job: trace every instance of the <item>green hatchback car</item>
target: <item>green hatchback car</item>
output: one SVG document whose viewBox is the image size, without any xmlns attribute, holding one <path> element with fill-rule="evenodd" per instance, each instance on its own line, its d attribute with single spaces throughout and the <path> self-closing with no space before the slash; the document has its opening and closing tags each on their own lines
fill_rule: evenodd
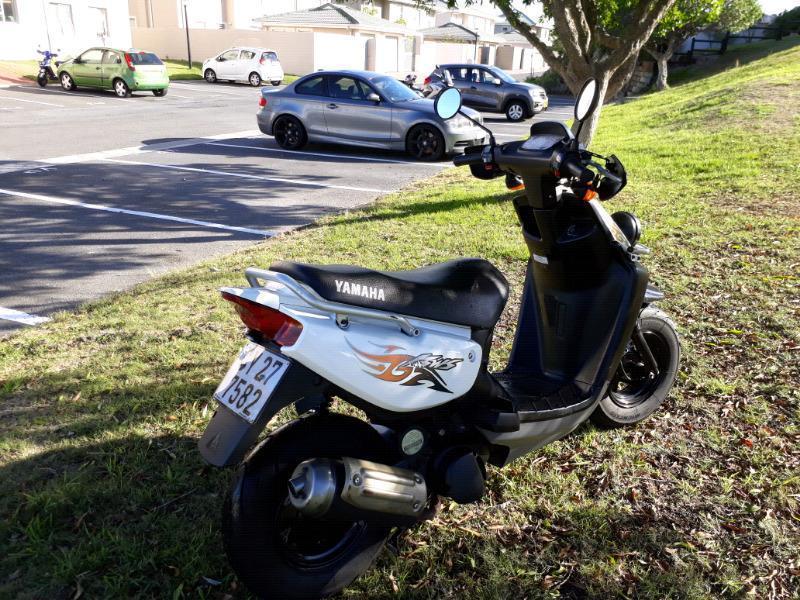
<svg viewBox="0 0 800 600">
<path fill-rule="evenodd" d="M 169 85 L 169 79 L 166 67 L 162 61 L 153 53 L 141 51 L 127 51 L 109 48 L 90 48 L 74 58 L 65 61 L 58 66 L 58 77 L 64 90 L 71 91 L 81 86 L 91 88 L 112 89 L 118 97 L 129 97 L 133 91 L 151 91 L 156 96 L 165 96 Z"/>
</svg>

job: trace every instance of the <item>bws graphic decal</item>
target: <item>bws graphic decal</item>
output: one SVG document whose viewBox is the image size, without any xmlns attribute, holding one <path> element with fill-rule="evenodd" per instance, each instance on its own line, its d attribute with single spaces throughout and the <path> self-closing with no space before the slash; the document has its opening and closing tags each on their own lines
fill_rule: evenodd
<svg viewBox="0 0 800 600">
<path fill-rule="evenodd" d="M 463 358 L 447 358 L 443 356 L 426 353 L 417 356 L 401 353 L 402 347 L 391 345 L 385 346 L 376 344 L 384 353 L 373 353 L 365 352 L 356 348 L 348 341 L 356 356 L 365 367 L 364 372 L 384 381 L 397 383 L 406 386 L 415 386 L 428 384 L 429 389 L 447 393 L 452 393 L 446 386 L 445 382 L 439 372 L 451 370 L 463 362 Z"/>
</svg>

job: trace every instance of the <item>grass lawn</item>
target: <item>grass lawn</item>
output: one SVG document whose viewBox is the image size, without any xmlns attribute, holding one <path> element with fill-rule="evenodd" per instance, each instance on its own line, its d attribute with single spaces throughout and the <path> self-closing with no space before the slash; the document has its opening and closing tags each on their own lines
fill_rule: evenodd
<svg viewBox="0 0 800 600">
<path fill-rule="evenodd" d="M 660 412 L 639 427 L 603 432 L 589 426 L 502 471 L 490 470 L 487 499 L 478 505 L 450 506 L 382 554 L 374 568 L 345 592 L 344 597 L 465 598 L 682 598 L 797 597 L 800 580 L 800 218 L 796 191 L 800 170 L 800 45 L 790 38 L 774 46 L 771 56 L 626 103 L 605 108 L 593 150 L 616 153 L 628 167 L 630 185 L 611 205 L 638 213 L 646 226 L 643 241 L 654 250 L 645 262 L 667 297 L 662 304 L 680 327 L 685 352 L 677 386 Z M 514 293 L 498 327 L 492 363 L 501 367 L 510 349 L 527 254 L 503 183 L 473 180 L 462 170 L 451 169 L 360 211 L 350 212 L 215 261 L 163 277 L 0 341 L 0 598 L 246 597 L 227 566 L 218 529 L 220 508 L 230 473 L 205 466 L 194 446 L 212 411 L 211 393 L 243 341 L 241 325 L 216 288 L 243 283 L 243 268 L 282 259 L 355 263 L 382 269 L 409 268 L 462 255 L 487 257 L 508 274 Z"/>
</svg>

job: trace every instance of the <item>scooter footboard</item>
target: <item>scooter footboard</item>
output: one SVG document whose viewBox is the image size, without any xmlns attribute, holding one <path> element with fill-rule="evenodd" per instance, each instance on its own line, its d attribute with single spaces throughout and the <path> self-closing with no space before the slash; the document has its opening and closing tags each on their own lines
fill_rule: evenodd
<svg viewBox="0 0 800 600">
<path fill-rule="evenodd" d="M 249 449 L 254 445 L 260 434 L 272 418 L 282 409 L 304 398 L 319 394 L 323 391 L 324 380 L 297 362 L 293 361 L 261 412 L 253 423 L 249 423 L 222 404 L 218 404 L 215 413 L 198 443 L 200 453 L 209 464 L 219 467 L 224 467 L 237 464 L 242 460 Z"/>
</svg>

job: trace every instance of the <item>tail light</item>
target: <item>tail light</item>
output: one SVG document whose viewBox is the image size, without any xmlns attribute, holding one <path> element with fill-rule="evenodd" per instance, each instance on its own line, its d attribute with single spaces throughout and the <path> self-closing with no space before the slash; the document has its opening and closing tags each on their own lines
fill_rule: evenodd
<svg viewBox="0 0 800 600">
<path fill-rule="evenodd" d="M 135 71 L 136 70 L 134 64 L 133 64 L 131 55 L 129 53 L 125 53 L 124 56 L 126 63 L 128 67 L 131 71 Z"/>
<path fill-rule="evenodd" d="M 424 85 L 429 85 L 431 81 L 431 77 L 429 76 L 427 76 L 424 80 Z"/>
<path fill-rule="evenodd" d="M 266 59 L 262 56 L 259 61 L 260 64 L 263 65 L 266 63 Z"/>
<path fill-rule="evenodd" d="M 267 106 L 267 99 L 263 96 L 261 96 L 259 100 L 259 105 L 260 107 L 264 107 Z"/>
<path fill-rule="evenodd" d="M 226 292 L 222 292 L 223 298 L 233 304 L 243 323 L 250 329 L 258 332 L 266 338 L 271 340 L 280 346 L 292 346 L 298 339 L 304 327 L 301 323 L 278 311 L 254 302 Z"/>
</svg>

